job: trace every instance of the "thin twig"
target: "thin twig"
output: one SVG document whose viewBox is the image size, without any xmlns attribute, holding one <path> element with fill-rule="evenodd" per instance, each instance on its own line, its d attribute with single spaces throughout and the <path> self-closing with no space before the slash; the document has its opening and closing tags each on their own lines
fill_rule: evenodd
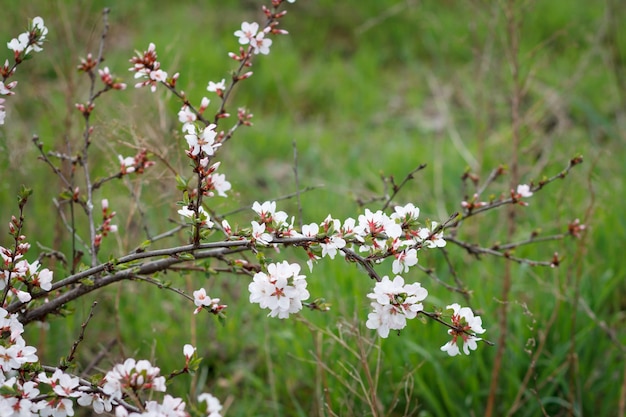
<svg viewBox="0 0 626 417">
<path fill-rule="evenodd" d="M 469 253 L 473 255 L 487 254 L 495 256 L 502 257 L 521 264 L 526 264 L 530 266 L 540 266 L 553 267 L 555 266 L 553 261 L 537 261 L 529 259 L 517 257 L 512 255 L 508 252 L 502 252 L 489 248 L 481 247 L 477 245 L 465 242 L 453 237 L 445 237 L 446 241 L 453 243 L 465 249 Z"/>
<path fill-rule="evenodd" d="M 324 187 L 324 185 L 317 185 L 315 186 L 308 186 L 293 193 L 286 194 L 272 199 L 274 201 L 280 201 L 290 199 L 299 196 L 303 193 L 307 192 Z M 248 210 L 253 206 L 250 204 L 228 212 L 221 215 L 222 218 L 225 218 L 234 214 Z"/>
<path fill-rule="evenodd" d="M 70 365 L 74 361 L 76 352 L 79 345 L 84 339 L 85 332 L 88 324 L 93 317 L 95 308 L 99 302 L 94 301 L 91 306 L 89 314 L 87 318 L 81 325 L 81 330 L 78 337 L 72 346 L 69 354 L 65 362 L 60 364 L 59 369 L 65 371 Z"/>
<path fill-rule="evenodd" d="M 399 185 L 393 185 L 393 193 L 387 199 L 382 208 L 383 211 L 387 209 L 395 197 L 410 180 L 414 179 L 414 174 L 426 168 L 427 164 L 422 164 L 417 167 L 408 173 Z"/>
<path fill-rule="evenodd" d="M 301 200 L 301 196 L 298 190 L 300 190 L 298 170 L 298 156 L 297 145 L 295 140 L 292 141 L 293 151 L 293 168 L 295 184 L 296 192 L 296 198 L 298 209 L 298 218 L 300 229 L 302 229 L 303 223 L 302 207 Z"/>
</svg>

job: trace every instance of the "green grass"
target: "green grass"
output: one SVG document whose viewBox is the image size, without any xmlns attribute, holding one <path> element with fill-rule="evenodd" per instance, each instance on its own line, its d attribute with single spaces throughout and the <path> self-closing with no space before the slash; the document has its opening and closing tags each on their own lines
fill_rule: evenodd
<svg viewBox="0 0 626 417">
<path fill-rule="evenodd" d="M 325 185 L 302 196 L 304 223 L 323 220 L 329 212 L 339 218 L 358 215 L 356 200 L 382 194 L 381 173 L 399 180 L 419 163 L 429 164 L 398 196 L 397 203 L 414 202 L 426 218 L 443 219 L 460 207 L 461 176 L 473 159 L 483 179 L 498 164 L 509 164 L 512 152 L 509 107 L 512 83 L 507 56 L 505 16 L 498 3 L 334 1 L 297 1 L 283 21 L 291 35 L 274 39 L 271 55 L 256 60 L 253 77 L 238 87 L 231 109 L 244 104 L 255 114 L 253 127 L 240 130 L 221 152 L 222 170 L 233 184 L 233 198 L 216 200 L 214 209 L 219 212 L 293 192 L 292 141 L 297 143 L 301 186 Z M 523 77 L 529 76 L 528 93 L 521 105 L 524 113 L 520 159 L 522 182 L 556 174 L 574 154 L 583 153 L 586 162 L 565 179 L 547 187 L 518 210 L 517 239 L 524 239 L 536 228 L 548 235 L 565 230 L 568 222 L 591 209 L 585 241 L 548 242 L 517 250 L 516 255 L 547 261 L 556 251 L 565 258 L 557 270 L 514 266 L 505 365 L 502 369 L 495 415 L 507 415 L 535 353 L 541 349 L 514 416 L 555 415 L 615 415 L 623 383 L 625 285 L 621 243 L 626 235 L 626 223 L 620 212 L 624 173 L 623 103 L 611 54 L 626 57 L 626 41 L 603 32 L 608 25 L 603 2 L 539 0 L 524 6 L 520 51 Z M 302 312 L 308 322 L 274 320 L 248 302 L 247 279 L 242 276 L 169 273 L 161 277 L 188 291 L 202 286 L 228 304 L 228 319 L 222 324 L 207 315 L 192 316 L 193 306 L 173 294 L 143 283 L 123 282 L 69 306 L 76 313 L 65 319 L 51 319 L 49 332 L 34 328 L 28 336 L 50 363 L 67 354 L 94 299 L 100 301 L 80 350 L 83 367 L 113 338 L 121 341 L 100 364 L 103 369 L 124 356 L 154 358 L 165 374 L 182 366 L 182 345 L 193 340 L 204 359 L 198 377 L 201 385 L 229 404 L 227 416 L 287 416 L 332 415 L 323 404 L 338 415 L 371 415 L 357 382 L 367 380 L 364 363 L 376 370 L 378 349 L 382 349 L 377 397 L 385 415 L 399 416 L 416 408 L 421 416 L 484 414 L 496 349 L 483 345 L 469 357 L 449 358 L 438 349 L 447 339 L 444 329 L 432 322 L 413 321 L 401 335 L 380 341 L 364 325 L 372 282 L 354 265 L 337 260 L 318 264 L 308 278 L 312 298 L 325 297 L 333 306 L 329 313 Z M 22 182 L 36 189 L 27 211 L 27 235 L 31 242 L 68 251 L 51 199 L 59 186 L 43 163 L 35 163 L 36 152 L 28 139 L 37 131 L 49 150 L 62 144 L 66 135 L 76 141 L 82 128 L 78 116 L 65 108 L 86 97 L 85 83 L 73 70 L 79 57 L 96 48 L 100 30 L 99 1 L 87 7 L 36 1 L 8 8 L 1 39 L 9 39 L 22 30 L 28 17 L 42 15 L 51 30 L 45 51 L 18 69 L 16 96 L 8 98 L 9 118 L 0 131 L 0 218 L 7 220 L 16 211 L 13 196 Z M 112 7 L 106 65 L 133 84 L 126 70 L 131 53 L 155 41 L 163 67 L 181 73 L 180 86 L 198 102 L 208 81 L 226 78 L 233 67 L 225 53 L 238 47 L 232 34 L 243 20 L 260 19 L 255 2 L 158 2 L 117 2 Z M 176 115 L 180 104 L 165 94 L 131 90 L 104 98 L 98 105 L 95 147 L 100 177 L 117 168 L 116 153 L 132 154 L 126 143 L 140 143 L 161 154 L 181 172 L 186 167 Z M 176 218 L 173 175 L 159 165 L 142 178 L 104 188 L 98 197 L 108 197 L 119 214 L 120 237 L 106 242 L 105 250 L 117 255 L 143 241 L 139 218 L 120 215 L 130 200 L 129 187 L 141 187 L 152 234 L 169 229 L 168 218 Z M 472 306 L 481 310 L 488 340 L 497 341 L 504 260 L 485 257 L 480 261 L 451 246 L 452 262 L 472 294 Z M 506 238 L 503 210 L 467 222 L 459 233 L 462 238 L 488 246 Z M 428 309 L 464 301 L 416 270 L 408 276 L 429 288 Z M 445 283 L 454 283 L 441 253 L 423 252 L 419 263 L 433 267 Z M 447 108 L 450 130 L 429 130 L 429 120 L 441 97 Z M 352 353 L 331 335 L 342 334 L 348 348 L 374 342 L 372 353 L 363 358 Z M 172 388 L 177 395 L 187 395 L 192 381 L 184 376 Z M 492 194 L 508 193 L 508 178 L 493 184 Z M 267 255 L 275 259 L 304 259 L 298 252 Z M 279 202 L 279 208 L 296 215 L 295 200 Z M 618 8 L 607 16 L 623 26 L 625 14 Z M 244 225 L 250 216 L 241 212 L 229 219 Z M 471 158 L 450 138 L 456 133 Z M 185 233 L 163 244 L 186 241 Z M 387 263 L 378 269 L 390 274 Z M 321 363 L 338 374 L 336 379 Z"/>
</svg>

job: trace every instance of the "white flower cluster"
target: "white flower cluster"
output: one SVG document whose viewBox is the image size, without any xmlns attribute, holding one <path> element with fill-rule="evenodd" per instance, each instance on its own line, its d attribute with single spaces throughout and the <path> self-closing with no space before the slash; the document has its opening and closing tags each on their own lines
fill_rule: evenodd
<svg viewBox="0 0 626 417">
<path fill-rule="evenodd" d="M 251 303 L 258 303 L 261 308 L 266 308 L 270 310 L 269 317 L 288 318 L 290 314 L 299 312 L 303 308 L 302 301 L 309 298 L 309 293 L 307 289 L 307 283 L 304 275 L 299 275 L 300 267 L 298 264 L 289 264 L 286 260 L 281 263 L 270 263 L 267 267 L 267 273 L 263 272 L 259 272 L 254 275 L 253 282 L 249 284 L 250 295 L 249 299 Z"/>
<path fill-rule="evenodd" d="M 446 352 L 451 356 L 457 356 L 460 352 L 458 344 L 459 340 L 463 342 L 463 353 L 469 355 L 471 350 L 476 350 L 477 346 L 476 342 L 482 339 L 475 336 L 478 334 L 483 334 L 486 330 L 482 328 L 482 320 L 480 316 L 475 316 L 472 310 L 468 307 L 460 307 L 460 304 L 455 303 L 446 307 L 448 309 L 452 309 L 453 313 L 451 317 L 451 322 L 454 328 L 447 331 L 452 336 L 452 340 L 441 347 L 441 350 Z"/>
<path fill-rule="evenodd" d="M 37 52 L 42 51 L 42 46 L 48 31 L 41 17 L 35 17 L 30 23 L 28 31 L 22 33 L 16 38 L 14 38 L 6 44 L 9 50 L 13 51 L 15 63 L 12 67 L 7 59 L 1 69 L 3 78 L 0 82 L 0 96 L 4 95 L 9 96 L 15 93 L 11 90 L 17 85 L 17 81 L 10 82 L 6 84 L 4 82 L 15 73 L 16 67 L 19 63 L 23 62 L 27 55 L 32 51 Z M 6 112 L 4 106 L 5 99 L 0 97 L 0 125 L 5 124 Z"/>
<path fill-rule="evenodd" d="M 367 295 L 373 301 L 371 305 L 374 311 L 369 313 L 366 325 L 369 328 L 377 331 L 380 336 L 384 338 L 388 337 L 390 330 L 402 330 L 406 325 L 406 319 L 411 319 L 416 317 L 418 312 L 423 310 L 423 305 L 421 302 L 428 296 L 428 291 L 418 283 L 409 284 L 405 285 L 404 280 L 401 276 L 396 276 L 392 281 L 385 275 L 380 282 L 377 282 L 374 288 L 374 292 Z"/>
<path fill-rule="evenodd" d="M 0 265 L 0 290 L 4 290 L 8 285 L 9 289 L 7 296 L 9 301 L 15 297 L 24 303 L 28 302 L 32 299 L 31 292 L 20 289 L 23 284 L 26 288 L 39 288 L 44 291 L 49 291 L 52 286 L 53 273 L 49 269 L 45 268 L 40 270 L 40 264 L 37 260 L 31 263 L 25 259 L 23 259 L 23 255 L 29 250 L 30 244 L 23 242 L 18 245 L 14 252 L 0 245 L 0 260 L 3 262 Z"/>
<path fill-rule="evenodd" d="M 115 415 L 123 417 L 190 417 L 185 410 L 186 403 L 181 399 L 165 394 L 162 403 L 152 399 L 141 405 L 144 411 L 140 412 L 125 402 L 130 394 L 135 404 L 141 395 L 166 391 L 165 377 L 161 376 L 159 368 L 153 366 L 146 360 L 127 359 L 124 363 L 115 365 L 98 385 L 92 385 L 57 368 L 52 373 L 44 372 L 35 373 L 24 368 L 28 364 L 39 364 L 35 348 L 27 345 L 21 335 L 24 330 L 16 314 L 9 315 L 7 311 L 0 307 L 0 334 L 6 335 L 4 339 L 0 339 L 0 410 L 0 416 L 23 416 L 60 417 L 73 416 L 75 403 L 83 407 L 91 407 L 96 414 L 111 413 L 115 407 Z M 196 407 L 206 417 L 221 417 L 220 411 L 222 407 L 218 399 L 206 392 L 198 396 Z M 195 354 L 195 347 L 186 344 L 183 350 L 187 367 L 190 360 Z"/>
<path fill-rule="evenodd" d="M 262 54 L 267 55 L 270 51 L 270 47 L 273 41 L 265 36 L 271 31 L 271 27 L 268 26 L 265 30 L 259 32 L 259 24 L 255 22 L 251 23 L 243 22 L 240 30 L 234 31 L 234 35 L 239 38 L 239 44 L 244 45 L 251 44 L 254 54 Z"/>
<path fill-rule="evenodd" d="M 168 78 L 168 73 L 161 69 L 161 65 L 157 58 L 156 47 L 154 43 L 150 43 L 147 51 L 141 53 L 137 51 L 137 55 L 129 61 L 134 65 L 128 70 L 136 73 L 134 78 L 144 78 L 145 80 L 134 85 L 137 89 L 149 85 L 152 92 L 155 92 L 158 83 L 165 83 Z M 176 79 L 177 75 L 172 78 Z"/>
<path fill-rule="evenodd" d="M 48 31 L 47 27 L 44 24 L 44 20 L 40 17 L 35 17 L 30 24 L 29 30 L 21 34 L 7 43 L 7 47 L 16 54 L 28 55 L 32 51 L 39 52 L 43 50 L 42 46 Z"/>
</svg>

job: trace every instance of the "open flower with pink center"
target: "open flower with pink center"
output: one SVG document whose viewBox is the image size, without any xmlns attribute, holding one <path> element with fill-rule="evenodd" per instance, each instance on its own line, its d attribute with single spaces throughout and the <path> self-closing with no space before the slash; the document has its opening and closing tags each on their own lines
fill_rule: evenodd
<svg viewBox="0 0 626 417">
<path fill-rule="evenodd" d="M 406 284 L 402 276 L 396 276 L 392 282 L 388 276 L 384 276 L 380 282 L 377 282 L 372 293 L 366 296 L 374 301 L 371 304 L 374 311 L 369 314 L 366 326 L 370 329 L 377 330 L 380 336 L 384 338 L 388 337 L 390 330 L 402 330 L 406 325 L 406 319 L 411 319 L 416 317 L 418 312 L 423 310 L 423 305 L 421 302 L 428 296 L 428 291 L 422 287 L 420 283 Z"/>
<path fill-rule="evenodd" d="M 477 346 L 476 342 L 482 339 L 475 336 L 486 331 L 482 326 L 482 320 L 480 316 L 475 316 L 472 310 L 468 307 L 461 308 L 459 304 L 455 303 L 446 307 L 448 309 L 452 309 L 453 313 L 451 317 L 451 322 L 455 329 L 448 329 L 448 334 L 452 336 L 452 340 L 441 347 L 441 350 L 446 352 L 451 356 L 460 355 L 459 342 L 463 341 L 463 353 L 469 355 L 471 350 L 476 350 Z"/>
<path fill-rule="evenodd" d="M 269 317 L 288 318 L 290 314 L 298 313 L 303 308 L 302 301 L 308 299 L 310 295 L 307 289 L 306 277 L 299 274 L 301 267 L 297 264 L 289 264 L 286 260 L 281 263 L 272 263 L 268 265 L 267 272 L 260 272 L 256 273 L 248 288 L 250 293 L 250 302 L 259 304 L 261 308 L 265 308 L 270 310 Z"/>
<path fill-rule="evenodd" d="M 249 44 L 256 36 L 259 28 L 259 24 L 255 22 L 250 23 L 246 22 L 242 22 L 241 29 L 234 32 L 234 35 L 239 38 L 239 44 L 244 45 Z"/>
</svg>

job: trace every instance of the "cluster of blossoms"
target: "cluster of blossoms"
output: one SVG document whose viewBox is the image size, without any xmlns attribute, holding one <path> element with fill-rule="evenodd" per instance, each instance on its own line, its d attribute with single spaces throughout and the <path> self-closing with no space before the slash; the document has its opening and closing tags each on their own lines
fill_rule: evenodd
<svg viewBox="0 0 626 417">
<path fill-rule="evenodd" d="M 148 160 L 148 153 L 146 149 L 142 149 L 133 157 L 123 157 L 122 155 L 118 155 L 118 159 L 120 164 L 120 174 L 125 175 L 130 174 L 135 172 L 141 174 L 148 168 L 154 165 L 156 162 Z"/>
<path fill-rule="evenodd" d="M 373 312 L 369 313 L 366 325 L 368 328 L 376 330 L 380 336 L 384 338 L 388 337 L 390 330 L 402 330 L 406 325 L 406 319 L 411 319 L 416 317 L 418 312 L 423 310 L 423 305 L 421 302 L 428 296 L 428 291 L 418 283 L 409 284 L 405 285 L 404 280 L 401 276 L 396 276 L 392 281 L 385 275 L 380 282 L 377 282 L 374 288 L 374 292 L 367 295 L 372 301 Z"/>
<path fill-rule="evenodd" d="M 270 263 L 267 267 L 267 273 L 263 272 L 256 273 L 248 288 L 250 293 L 249 299 L 251 303 L 258 303 L 261 308 L 270 310 L 269 317 L 288 318 L 290 314 L 299 312 L 303 308 L 302 301 L 309 299 L 309 293 L 307 287 L 306 277 L 299 274 L 301 267 L 297 264 L 290 264 L 286 261 L 279 263 Z"/>
<path fill-rule="evenodd" d="M 463 342 L 463 353 L 469 356 L 470 350 L 476 350 L 477 346 L 476 342 L 482 339 L 475 336 L 478 334 L 483 334 L 486 330 L 482 328 L 482 320 L 480 316 L 475 316 L 472 310 L 468 307 L 460 307 L 460 304 L 455 303 L 445 308 L 453 310 L 451 321 L 453 327 L 447 332 L 452 336 L 452 340 L 441 347 L 441 350 L 447 352 L 450 356 L 454 356 L 460 354 L 458 343 L 461 339 Z"/>
<path fill-rule="evenodd" d="M 447 245 L 437 222 L 431 222 L 429 227 L 421 227 L 418 221 L 419 209 L 410 203 L 404 206 L 396 206 L 394 212 L 390 216 L 380 210 L 373 212 L 368 209 L 356 219 L 348 218 L 343 222 L 328 216 L 323 222 L 303 225 L 300 232 L 293 228 L 294 219 L 289 217 L 284 211 L 277 211 L 275 202 L 268 202 L 261 203 L 255 202 L 252 207 L 258 217 L 258 221 L 251 221 L 251 232 L 242 234 L 258 244 L 268 245 L 276 238 L 293 237 L 309 238 L 301 244 L 305 249 L 309 257 L 308 265 L 311 270 L 315 261 L 324 257 L 334 259 L 337 254 L 345 255 L 345 249 L 352 251 L 358 248 L 358 252 L 367 254 L 367 259 L 378 263 L 389 257 L 395 258 L 392 267 L 394 273 L 408 272 L 411 267 L 417 264 L 417 251 L 422 248 L 438 248 Z M 226 220 L 222 222 L 223 229 L 231 231 L 228 236 L 232 238 L 232 229 Z"/>
<path fill-rule="evenodd" d="M 13 38 L 7 45 L 8 49 L 13 51 L 14 64 L 10 65 L 8 59 L 0 69 L 0 96 L 8 96 L 14 94 L 13 90 L 17 84 L 17 81 L 5 83 L 9 78 L 15 74 L 16 67 L 25 60 L 27 56 L 32 52 L 38 52 L 42 51 L 42 47 L 48 31 L 41 17 L 35 17 L 30 23 L 28 30 L 20 34 L 17 38 Z M 5 99 L 0 97 L 0 125 L 5 124 L 6 112 L 4 106 Z"/>
<path fill-rule="evenodd" d="M 240 30 L 238 30 L 233 34 L 239 38 L 239 43 L 242 45 L 250 45 L 253 49 L 253 54 L 258 54 L 260 53 L 265 55 L 269 54 L 269 49 L 272 43 L 271 39 L 265 37 L 271 30 L 271 26 L 259 32 L 259 24 L 255 22 L 251 23 L 243 22 Z"/>
<path fill-rule="evenodd" d="M 21 302 L 26 303 L 32 299 L 31 292 L 35 289 L 39 289 L 45 291 L 49 291 L 52 286 L 53 273 L 47 268 L 40 269 L 41 266 L 39 261 L 30 262 L 23 258 L 30 248 L 30 244 L 25 241 L 25 236 L 21 235 L 15 236 L 18 243 L 14 249 L 10 249 L 0 246 L 0 259 L 2 262 L 0 265 L 0 290 L 5 291 L 7 296 L 6 302 L 10 302 L 13 298 L 17 298 Z M 11 234 L 17 234 L 19 220 L 13 217 L 9 225 Z"/>
<path fill-rule="evenodd" d="M 211 298 L 203 287 L 198 290 L 193 292 L 194 303 L 197 307 L 194 311 L 194 315 L 204 308 L 207 308 L 210 312 L 214 314 L 218 314 L 228 306 L 226 305 L 222 305 L 219 298 Z"/>
<path fill-rule="evenodd" d="M 420 210 L 412 204 L 396 207 L 390 216 L 379 210 L 375 212 L 366 209 L 357 219 L 349 218 L 342 222 L 329 216 L 322 222 L 303 225 L 301 231 L 295 230 L 286 212 L 276 210 L 276 203 L 268 201 L 263 203 L 255 202 L 252 207 L 258 219 L 251 222 L 251 228 L 242 230 L 238 237 L 225 219 L 222 223 L 223 229 L 230 239 L 249 238 L 252 243 L 265 246 L 272 245 L 278 250 L 277 240 L 284 238 L 294 238 L 306 251 L 309 256 L 308 265 L 312 269 L 313 261 L 326 257 L 333 259 L 339 254 L 353 260 L 361 253 L 365 253 L 364 261 L 378 263 L 393 257 L 392 270 L 395 274 L 405 273 L 418 263 L 417 252 L 423 248 L 440 248 L 446 245 L 441 226 L 432 221 L 428 227 L 422 227 L 418 220 Z M 399 331 L 406 327 L 407 319 L 414 319 L 423 309 L 423 303 L 429 292 L 418 283 L 406 284 L 403 276 L 397 275 L 392 279 L 385 275 L 375 285 L 372 293 L 368 294 L 373 311 L 369 313 L 366 327 L 377 331 L 380 337 L 387 338 L 391 330 Z M 302 309 L 304 300 L 309 298 L 305 276 L 300 275 L 300 265 L 284 262 L 267 264 L 266 272 L 257 272 L 249 285 L 250 301 L 270 310 L 269 317 L 286 318 Z M 468 332 L 483 333 L 480 318 L 474 317 L 469 308 L 463 308 L 453 316 L 453 340 L 445 350 L 453 356 L 458 335 L 466 342 L 464 349 L 475 349 L 477 338 Z"/>
<path fill-rule="evenodd" d="M 73 416 L 75 403 L 83 407 L 91 407 L 96 414 L 115 411 L 116 416 L 177 417 L 190 417 L 185 410 L 186 403 L 181 399 L 165 394 L 162 401 L 151 400 L 141 403 L 141 408 L 127 404 L 126 399 L 131 398 L 135 405 L 140 397 L 144 395 L 152 397 L 154 392 L 166 392 L 166 378 L 160 375 L 160 369 L 151 365 L 149 361 L 129 358 L 124 363 L 115 365 L 99 383 L 89 383 L 59 369 L 48 369 L 38 372 L 31 370 L 40 367 L 35 347 L 28 346 L 22 337 L 24 329 L 16 314 L 10 314 L 0 307 L 0 333 L 4 336 L 0 341 L 0 383 L 2 390 L 0 397 L 0 416 L 49 416 L 60 417 Z M 221 405 L 218 399 L 207 393 L 201 393 L 197 399 L 197 411 L 208 417 L 220 417 Z M 185 344 L 183 351 L 185 358 L 185 369 L 189 369 L 191 359 L 195 357 L 195 347 Z"/>
<path fill-rule="evenodd" d="M 163 71 L 160 63 L 157 59 L 156 47 L 154 43 L 150 43 L 148 49 L 142 53 L 137 51 L 135 56 L 129 61 L 134 65 L 128 70 L 135 73 L 135 79 L 144 78 L 145 80 L 136 84 L 135 87 L 140 88 L 146 86 L 150 86 L 152 92 L 155 92 L 158 83 L 166 83 L 173 87 L 179 75 L 175 74 L 169 81 L 167 72 Z"/>
<path fill-rule="evenodd" d="M 100 247 L 103 237 L 107 237 L 109 233 L 116 233 L 118 229 L 117 225 L 111 223 L 113 218 L 116 214 L 116 212 L 109 210 L 109 204 L 108 199 L 104 199 L 101 201 L 102 209 L 102 225 L 98 228 L 98 232 L 95 236 L 94 240 L 94 245 L 97 249 Z"/>
</svg>

